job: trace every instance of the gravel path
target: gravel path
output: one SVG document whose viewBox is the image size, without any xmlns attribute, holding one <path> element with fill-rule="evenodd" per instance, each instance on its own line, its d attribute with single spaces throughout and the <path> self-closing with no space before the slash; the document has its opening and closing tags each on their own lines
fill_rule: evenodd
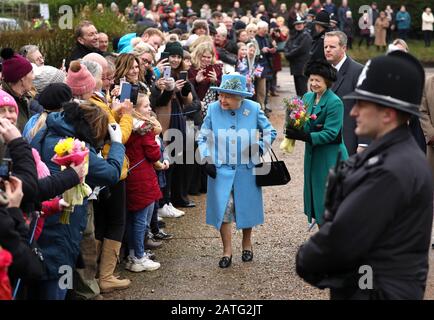
<svg viewBox="0 0 434 320">
<path fill-rule="evenodd" d="M 234 253 L 232 265 L 229 269 L 220 269 L 217 264 L 223 250 L 218 231 L 205 224 L 206 196 L 190 197 L 198 204 L 195 208 L 187 209 L 184 217 L 176 219 L 165 218 L 167 226 L 166 231 L 175 234 L 175 238 L 165 242 L 164 246 L 156 250 L 157 259 L 163 267 L 156 271 L 136 274 L 122 270 L 121 274 L 133 281 L 129 289 L 103 296 L 107 299 L 154 299 L 158 300 L 173 299 L 228 299 L 282 299 L 286 300 L 299 299 L 328 299 L 328 290 L 318 290 L 303 282 L 295 273 L 295 255 L 298 248 L 315 230 L 307 232 L 307 220 L 303 213 L 303 158 L 304 148 L 303 143 L 297 142 L 294 153 L 290 155 L 282 154 L 278 147 L 282 139 L 282 130 L 284 118 L 281 101 L 285 97 L 292 97 L 295 93 L 292 79 L 287 68 L 279 73 L 278 80 L 280 97 L 273 97 L 270 104 L 272 111 L 270 120 L 279 133 L 274 145 L 274 149 L 279 159 L 284 160 L 292 177 L 291 182 L 286 186 L 264 188 L 265 224 L 254 229 L 253 236 L 255 257 L 252 263 L 242 263 L 241 258 L 241 231 L 233 230 Z M 431 269 L 430 280 L 425 298 L 434 299 L 434 273 Z M 431 264 L 434 264 L 434 257 L 431 252 Z"/>
</svg>

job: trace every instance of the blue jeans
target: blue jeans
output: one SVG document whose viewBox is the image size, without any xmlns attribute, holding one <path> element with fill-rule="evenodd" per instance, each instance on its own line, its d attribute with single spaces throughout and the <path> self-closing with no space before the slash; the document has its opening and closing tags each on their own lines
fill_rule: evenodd
<svg viewBox="0 0 434 320">
<path fill-rule="evenodd" d="M 127 228 L 128 246 L 130 250 L 134 248 L 135 258 L 141 259 L 144 255 L 144 238 L 146 233 L 149 228 L 153 213 L 155 203 L 151 203 L 150 205 L 145 208 L 141 210 L 132 212 L 133 211 L 128 212 L 127 221 Z"/>
<path fill-rule="evenodd" d="M 66 295 L 67 293 L 67 289 L 61 289 L 59 285 L 59 279 L 54 279 L 52 280 L 43 280 L 39 282 L 38 288 L 36 293 L 39 297 L 33 297 L 41 300 L 65 300 Z"/>
</svg>

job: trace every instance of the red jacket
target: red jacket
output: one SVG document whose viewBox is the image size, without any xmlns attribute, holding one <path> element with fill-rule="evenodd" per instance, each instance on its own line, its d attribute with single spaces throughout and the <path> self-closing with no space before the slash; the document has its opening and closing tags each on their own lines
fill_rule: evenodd
<svg viewBox="0 0 434 320">
<path fill-rule="evenodd" d="M 126 179 L 127 209 L 130 211 L 138 211 L 145 208 L 162 197 L 156 173 L 153 167 L 153 163 L 159 160 L 161 155 L 160 148 L 155 139 L 155 135 L 152 131 L 143 135 L 133 132 L 130 137 L 126 145 L 126 154 L 130 162 L 130 171 Z M 135 167 L 134 166 L 144 159 L 147 159 Z"/>
</svg>

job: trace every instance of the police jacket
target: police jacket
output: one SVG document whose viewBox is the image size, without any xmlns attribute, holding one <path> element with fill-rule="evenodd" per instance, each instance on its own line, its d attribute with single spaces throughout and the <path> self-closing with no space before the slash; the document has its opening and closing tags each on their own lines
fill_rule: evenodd
<svg viewBox="0 0 434 320">
<path fill-rule="evenodd" d="M 289 61 L 291 74 L 296 76 L 303 75 L 304 67 L 307 62 L 309 58 L 309 52 L 311 48 L 312 43 L 312 39 L 309 33 L 305 30 L 300 32 L 296 31 L 286 43 L 284 50 L 284 54 L 287 60 Z"/>
<path fill-rule="evenodd" d="M 332 199 L 327 208 L 336 208 L 335 212 L 330 213 L 326 211 L 324 224 L 317 233 L 298 250 L 296 261 L 297 273 L 308 282 L 320 288 L 331 288 L 331 296 L 346 299 L 423 299 L 428 269 L 428 254 L 430 245 L 433 214 L 432 177 L 426 159 L 409 132 L 407 126 L 403 125 L 372 142 L 366 150 L 349 158 L 343 165 L 340 182 L 329 181 L 329 187 L 335 190 L 327 197 Z M 372 269 L 372 289 L 360 286 L 361 274 L 360 269 L 364 266 Z"/>
<path fill-rule="evenodd" d="M 320 33 L 316 33 L 312 36 L 313 40 L 312 45 L 310 52 L 310 56 L 309 61 L 321 60 L 325 60 L 324 49 L 324 39 L 325 33 L 329 31 L 327 28 L 326 30 Z"/>
</svg>

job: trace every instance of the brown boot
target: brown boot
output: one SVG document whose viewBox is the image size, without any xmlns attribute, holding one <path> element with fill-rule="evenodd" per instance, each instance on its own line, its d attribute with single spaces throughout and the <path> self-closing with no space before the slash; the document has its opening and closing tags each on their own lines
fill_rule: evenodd
<svg viewBox="0 0 434 320">
<path fill-rule="evenodd" d="M 98 265 L 100 264 L 100 259 L 102 247 L 102 241 L 95 239 L 96 247 L 96 260 Z M 95 278 L 98 279 L 99 277 L 99 268 L 98 266 L 97 270 Z"/>
<path fill-rule="evenodd" d="M 121 242 L 116 241 L 108 239 L 104 239 L 102 246 L 101 256 L 100 260 L 99 271 L 99 284 L 101 292 L 104 293 L 112 292 L 114 290 L 127 289 L 130 285 L 131 281 L 127 279 L 120 280 L 113 275 L 118 260 Z"/>
</svg>

